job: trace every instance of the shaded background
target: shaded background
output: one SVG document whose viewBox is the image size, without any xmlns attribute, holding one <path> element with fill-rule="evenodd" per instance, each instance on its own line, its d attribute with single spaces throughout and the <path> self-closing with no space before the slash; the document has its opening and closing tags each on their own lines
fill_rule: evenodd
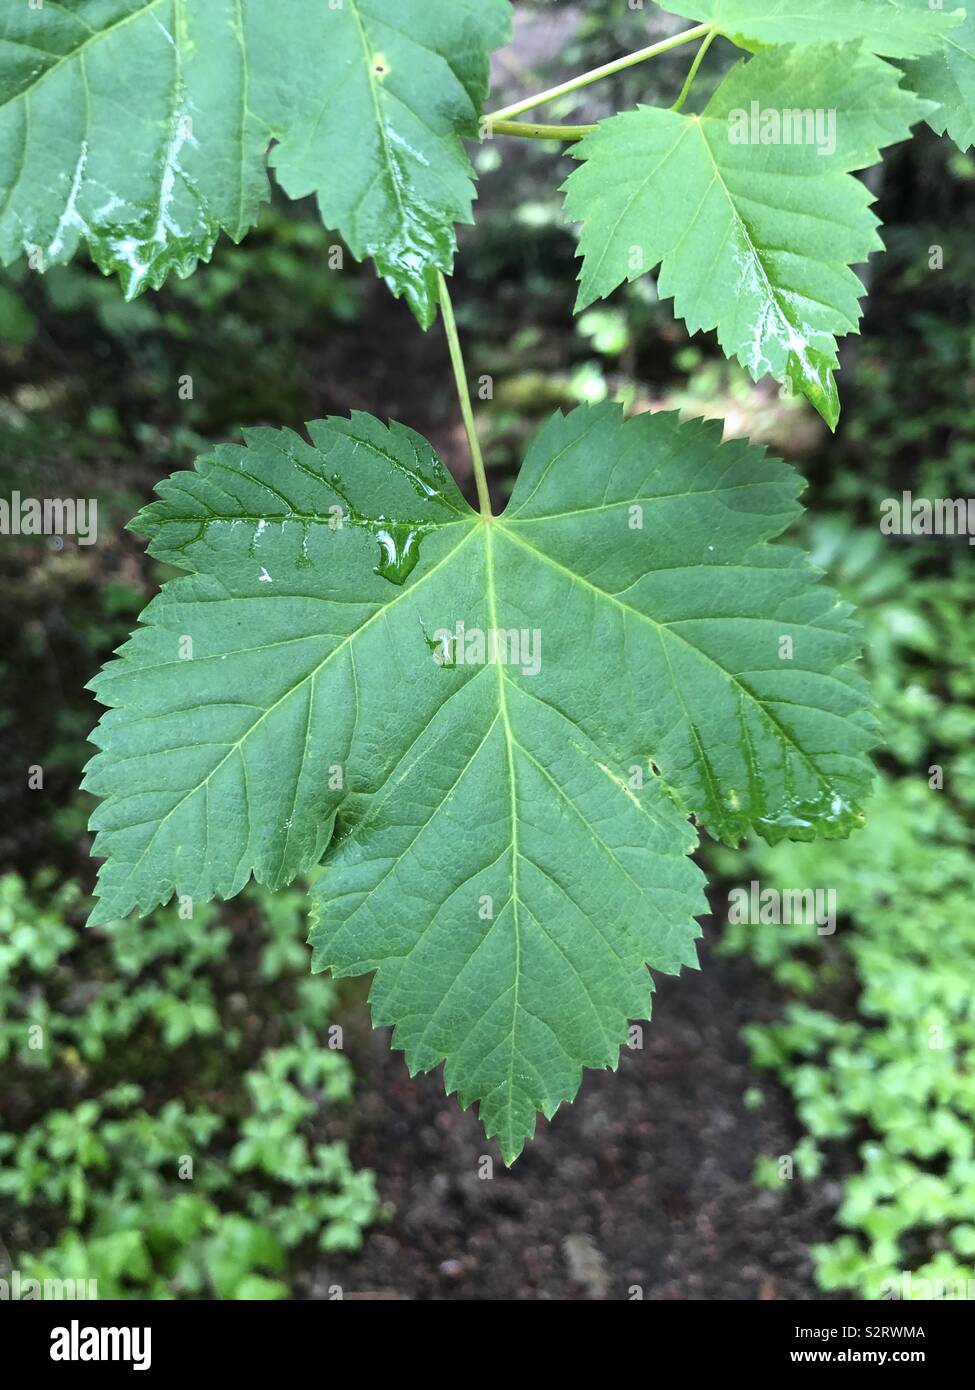
<svg viewBox="0 0 975 1390">
<path fill-rule="evenodd" d="M 366 268 L 326 269 L 333 237 L 308 206 L 276 201 L 240 249 L 222 240 L 210 268 L 130 305 L 88 265 L 0 278 L 0 496 L 98 497 L 98 545 L 0 539 L 0 1276 L 97 1278 L 101 1297 L 250 1298 L 364 1296 L 416 1298 L 876 1298 L 885 1278 L 975 1280 L 973 804 L 975 800 L 975 553 L 963 540 L 880 536 L 880 501 L 905 489 L 929 498 L 975 494 L 974 160 L 923 129 L 870 174 L 888 249 L 863 272 L 872 292 L 862 334 L 843 346 L 843 418 L 835 440 L 811 410 L 725 361 L 711 335 L 691 340 L 647 277 L 574 319 L 575 245 L 556 190 L 572 164 L 551 145 L 495 140 L 475 152 L 482 180 L 477 229 L 464 231 L 454 293 L 471 375 L 494 383 L 478 414 L 495 495 L 502 504 L 531 434 L 551 410 L 604 399 L 715 416 L 795 462 L 808 481 L 807 515 L 794 534 L 862 611 L 887 740 L 868 828 L 844 845 L 701 850 L 713 884 L 700 973 L 658 981 L 654 1020 L 613 1075 L 587 1073 L 577 1102 L 548 1125 L 510 1173 L 435 1075 L 414 1081 L 367 1019 L 366 984 L 309 977 L 303 893 L 250 891 L 225 906 L 82 931 L 94 871 L 79 781 L 97 711 L 83 686 L 124 637 L 167 573 L 123 527 L 161 478 L 248 424 L 289 425 L 354 408 L 401 420 L 427 435 L 470 493 L 469 463 L 440 330 L 425 334 Z M 684 23 L 613 3 L 519 5 L 517 42 L 497 60 L 495 106 L 652 41 Z M 806 927 L 726 927 L 729 888 L 750 882 L 836 889 L 841 920 L 835 936 L 818 938 Z M 682 49 L 551 107 L 551 119 L 592 118 L 638 101 L 672 102 L 691 56 Z M 693 90 L 694 111 L 734 55 L 716 43 Z M 943 247 L 944 269 L 930 269 L 931 247 Z"/>
</svg>

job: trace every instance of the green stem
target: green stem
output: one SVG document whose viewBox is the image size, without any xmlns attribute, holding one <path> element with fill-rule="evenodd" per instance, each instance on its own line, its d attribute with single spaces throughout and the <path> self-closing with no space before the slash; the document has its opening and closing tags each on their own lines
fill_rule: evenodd
<svg viewBox="0 0 975 1390">
<path fill-rule="evenodd" d="M 566 142 L 578 141 L 596 129 L 594 125 L 579 125 L 575 126 L 555 124 L 551 125 L 510 121 L 496 121 L 486 120 L 483 124 L 484 133 L 482 138 L 491 138 L 495 135 Z"/>
<path fill-rule="evenodd" d="M 682 45 L 704 37 L 711 31 L 711 25 L 701 24 L 578 76 L 564 83 L 533 96 L 524 99 L 485 117 L 488 126 L 517 116 L 536 107 L 573 92 L 585 86 Z"/>
<path fill-rule="evenodd" d="M 477 434 L 466 369 L 452 304 L 446 280 L 442 273 L 438 273 L 441 310 L 451 358 L 460 405 L 471 456 L 481 514 L 487 520 L 493 516 L 490 495 L 483 458 Z"/>
<path fill-rule="evenodd" d="M 711 30 L 706 36 L 699 48 L 677 100 L 670 110 L 680 112 L 684 106 L 700 67 L 707 52 L 717 35 L 716 30 Z"/>
</svg>

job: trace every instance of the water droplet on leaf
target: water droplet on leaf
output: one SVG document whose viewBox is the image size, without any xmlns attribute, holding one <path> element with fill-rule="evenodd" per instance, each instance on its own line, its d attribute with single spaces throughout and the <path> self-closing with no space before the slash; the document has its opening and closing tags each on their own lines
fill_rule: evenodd
<svg viewBox="0 0 975 1390">
<path fill-rule="evenodd" d="M 402 585 L 412 572 L 419 560 L 419 544 L 422 537 L 422 529 L 410 523 L 397 524 L 393 523 L 377 529 L 375 533 L 380 545 L 380 560 L 375 572 L 393 584 Z"/>
</svg>

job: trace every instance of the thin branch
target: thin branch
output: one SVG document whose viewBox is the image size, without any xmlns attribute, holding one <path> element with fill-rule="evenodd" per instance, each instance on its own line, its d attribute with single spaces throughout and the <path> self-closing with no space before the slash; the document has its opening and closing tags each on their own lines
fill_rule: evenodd
<svg viewBox="0 0 975 1390">
<path fill-rule="evenodd" d="M 493 516 L 490 495 L 483 458 L 477 434 L 467 374 L 452 304 L 446 280 L 442 273 L 438 273 L 441 311 L 450 352 L 460 406 L 468 441 L 481 513 L 486 520 Z"/>
<path fill-rule="evenodd" d="M 563 142 L 576 142 L 596 130 L 596 125 L 579 125 L 575 126 L 554 124 L 527 123 L 514 121 L 484 121 L 482 139 L 489 139 L 497 135 L 543 140 L 551 140 Z"/>
<path fill-rule="evenodd" d="M 489 125 L 518 116 L 527 111 L 575 91 L 585 86 L 663 53 L 706 36 L 711 30 L 711 25 L 701 24 L 578 76 L 536 95 L 524 99 L 485 117 L 485 121 Z"/>
<path fill-rule="evenodd" d="M 707 52 L 717 35 L 717 31 L 713 30 L 707 34 L 699 48 L 677 100 L 670 110 L 680 112 L 684 106 L 700 67 Z"/>
</svg>

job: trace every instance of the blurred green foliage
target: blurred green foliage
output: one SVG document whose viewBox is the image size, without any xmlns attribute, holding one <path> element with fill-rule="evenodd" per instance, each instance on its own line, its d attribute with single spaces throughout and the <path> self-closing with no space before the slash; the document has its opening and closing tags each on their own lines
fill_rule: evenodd
<svg viewBox="0 0 975 1390">
<path fill-rule="evenodd" d="M 266 421 L 300 423 L 305 415 L 323 337 L 361 317 L 363 280 L 355 263 L 316 217 L 300 206 L 283 212 L 274 204 L 263 211 L 258 229 L 239 247 L 222 241 L 212 264 L 187 280 L 172 279 L 163 291 L 125 304 L 115 282 L 102 276 L 84 259 L 37 276 L 21 265 L 4 271 L 0 280 L 0 338 L 14 381 L 22 373 L 25 383 L 0 404 L 0 449 L 7 458 L 43 464 L 57 448 L 78 449 L 95 457 L 136 445 L 160 456 L 159 475 L 199 452 L 211 431 Z M 74 381 L 63 374 L 83 338 L 87 370 Z M 77 412 L 85 422 L 81 438 L 70 427 Z M 33 345 L 33 371 L 25 350 Z M 46 358 L 47 373 L 35 369 Z"/>
<path fill-rule="evenodd" d="M 0 1208 L 4 1229 L 23 1233 L 12 1245 L 13 1262 L 25 1278 L 98 1280 L 99 1298 L 281 1298 L 289 1296 L 291 1253 L 313 1241 L 323 1252 L 359 1249 L 364 1230 L 382 1215 L 372 1172 L 354 1170 L 344 1142 L 325 1142 L 321 1131 L 330 1111 L 352 1099 L 353 1073 L 327 1024 L 335 993 L 329 982 L 308 976 L 308 953 L 302 942 L 305 898 L 297 891 L 271 895 L 248 889 L 232 929 L 208 906 L 184 921 L 175 908 L 160 911 L 144 922 L 119 922 L 84 934 L 78 927 L 79 889 L 41 881 L 30 887 L 12 873 L 0 878 L 0 1061 L 4 1062 L 7 1102 L 23 1112 L 24 1123 L 0 1135 Z M 266 1019 L 255 1042 L 226 967 L 242 952 L 261 987 Z M 177 1089 L 181 1098 L 157 1099 Z"/>
<path fill-rule="evenodd" d="M 836 937 L 819 937 L 807 927 L 729 926 L 724 949 L 754 954 L 791 997 L 780 1022 L 749 1026 L 746 1033 L 754 1065 L 774 1070 L 792 1092 L 805 1136 L 793 1153 L 800 1177 L 812 1180 L 828 1167 L 822 1150 L 839 1141 L 854 1145 L 860 1164 L 846 1179 L 837 1222 L 852 1233 L 814 1250 L 818 1280 L 825 1290 L 844 1289 L 872 1299 L 905 1269 L 920 1278 L 946 1278 L 944 1252 L 953 1253 L 952 1279 L 975 1280 L 969 1233 L 975 1207 L 975 1020 L 971 985 L 975 970 L 975 922 L 971 913 L 972 861 L 969 828 L 942 793 L 917 778 L 884 779 L 867 827 L 850 846 L 790 845 L 751 851 L 751 863 L 763 886 L 823 885 L 835 889 L 841 918 Z M 758 1167 L 758 1178 L 774 1187 L 778 1177 L 770 1158 Z M 936 1275 L 930 1262 L 941 1253 Z"/>
</svg>

